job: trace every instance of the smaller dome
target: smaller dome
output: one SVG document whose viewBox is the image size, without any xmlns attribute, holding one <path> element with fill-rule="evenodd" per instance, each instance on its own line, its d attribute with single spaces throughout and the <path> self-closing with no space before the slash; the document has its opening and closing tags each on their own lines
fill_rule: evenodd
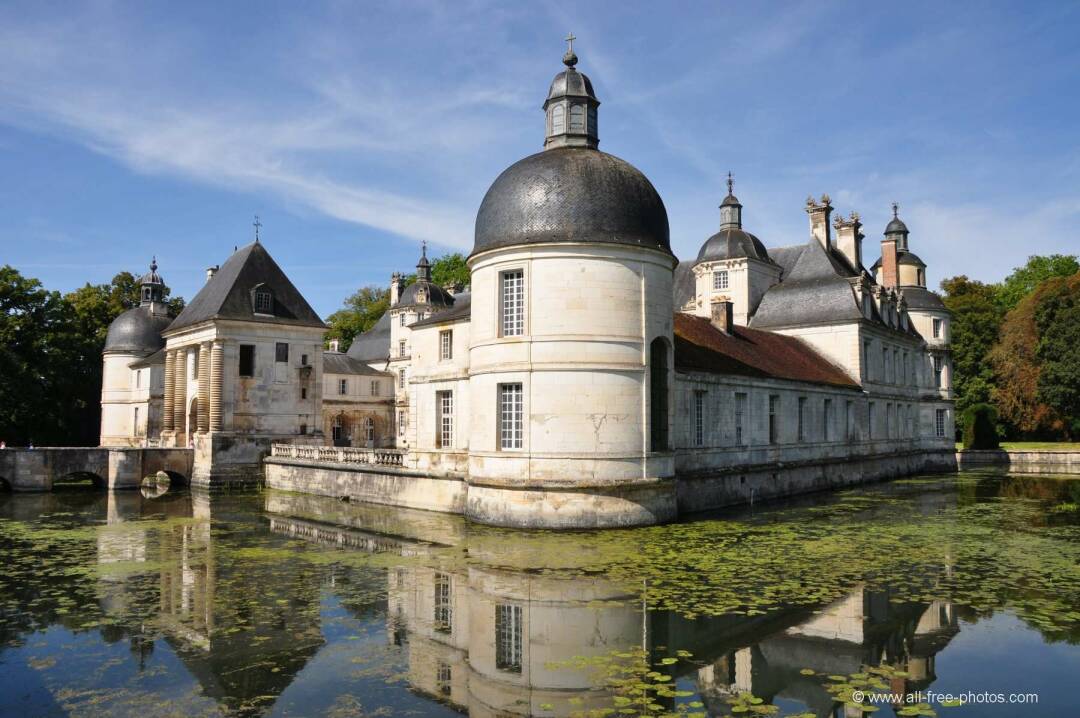
<svg viewBox="0 0 1080 718">
<path fill-rule="evenodd" d="M 163 277 L 157 273 L 158 264 L 157 266 L 156 257 L 154 257 L 150 265 L 150 271 L 140 277 L 137 281 L 138 285 L 153 284 L 164 285 L 165 283 Z"/>
<path fill-rule="evenodd" d="M 709 238 L 702 246 L 699 252 L 695 263 L 741 258 L 752 258 L 764 261 L 771 261 L 764 245 L 755 235 L 738 228 L 729 228 L 721 230 Z"/>
<path fill-rule="evenodd" d="M 453 305 L 454 299 L 452 295 L 441 287 L 433 283 L 418 281 L 406 287 L 398 301 L 397 307 L 419 304 L 426 304 L 434 306 L 448 307 Z M 418 294 L 422 291 L 427 295 L 425 301 L 419 301 Z"/>
<path fill-rule="evenodd" d="M 920 267 L 926 267 L 925 263 L 916 255 L 908 250 L 899 254 L 898 260 L 898 264 L 903 265 L 912 265 Z"/>
<path fill-rule="evenodd" d="M 729 193 L 724 199 L 721 204 L 720 207 L 729 206 L 736 206 L 741 207 L 742 205 L 739 201 L 733 194 Z"/>
<path fill-rule="evenodd" d="M 592 84 L 588 76 L 575 70 L 571 67 L 557 74 L 553 80 L 549 90 L 548 101 L 562 97 L 582 97 L 596 99 Z"/>
<path fill-rule="evenodd" d="M 142 305 L 128 310 L 117 317 L 109 326 L 105 343 L 104 352 L 127 352 L 149 354 L 161 349 L 166 343 L 160 334 L 172 323 L 172 317 L 162 314 L 153 314 L 150 306 Z"/>
<path fill-rule="evenodd" d="M 886 228 L 884 234 L 903 233 L 910 233 L 904 222 L 897 217 L 894 217 L 889 223 Z"/>
</svg>

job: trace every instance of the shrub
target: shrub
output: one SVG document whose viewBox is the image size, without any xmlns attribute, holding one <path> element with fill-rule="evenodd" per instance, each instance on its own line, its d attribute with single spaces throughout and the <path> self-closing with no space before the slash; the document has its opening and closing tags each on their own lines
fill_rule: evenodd
<svg viewBox="0 0 1080 718">
<path fill-rule="evenodd" d="M 972 405 L 964 411 L 963 449 L 999 449 L 999 442 L 996 423 L 997 419 L 997 410 L 989 404 L 982 403 Z"/>
</svg>

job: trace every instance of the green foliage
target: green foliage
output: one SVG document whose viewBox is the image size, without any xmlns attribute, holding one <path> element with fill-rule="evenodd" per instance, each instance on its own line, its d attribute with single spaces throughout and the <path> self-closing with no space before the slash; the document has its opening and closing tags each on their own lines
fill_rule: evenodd
<svg viewBox="0 0 1080 718">
<path fill-rule="evenodd" d="M 999 442 L 997 430 L 997 410 L 989 404 L 975 404 L 967 408 L 964 413 L 963 445 L 965 449 L 999 449 Z"/>
<path fill-rule="evenodd" d="M 327 334 L 327 340 L 339 340 L 341 351 L 347 351 L 355 336 L 372 328 L 389 306 L 390 295 L 389 290 L 370 285 L 361 288 L 347 299 L 343 307 L 329 316 L 326 321 L 330 328 Z"/>
<path fill-rule="evenodd" d="M 965 409 L 977 403 L 986 403 L 993 398 L 994 376 L 991 365 L 986 359 L 998 339 L 1000 326 L 1004 314 L 997 302 L 995 287 L 962 275 L 942 281 L 941 287 L 945 294 L 943 301 L 952 314 L 952 340 L 951 347 L 954 371 L 954 389 L 958 412 L 962 416 Z"/>
<path fill-rule="evenodd" d="M 102 353 L 109 324 L 122 312 L 139 303 L 139 290 L 135 278 L 130 272 L 120 272 L 108 284 L 86 285 L 64 296 L 44 290 L 38 280 L 24 277 L 14 268 L 5 266 L 0 269 L 0 394 L 0 437 L 13 446 L 27 444 L 32 440 L 39 445 L 97 445 L 100 429 L 100 405 Z M 169 303 L 175 313 L 183 308 L 183 299 L 173 299 Z"/>
<path fill-rule="evenodd" d="M 1055 277 L 1067 277 L 1080 272 L 1080 266 L 1075 255 L 1065 255 L 1055 254 L 1048 256 L 1030 256 L 1024 266 L 1015 269 L 997 288 L 997 301 L 1003 310 L 1007 311 L 1016 307 L 1023 298 L 1035 290 L 1037 286 L 1048 279 Z"/>
<path fill-rule="evenodd" d="M 466 264 L 465 257 L 460 253 L 456 252 L 436 258 L 432 263 L 432 281 L 441 286 L 452 285 L 468 286 L 471 281 L 471 274 Z"/>
<path fill-rule="evenodd" d="M 1038 379 L 1038 400 L 1048 405 L 1061 418 L 1063 430 L 1067 438 L 1080 436 L 1080 349 L 1080 272 L 1068 279 L 1050 280 L 1051 285 L 1043 295 L 1035 310 L 1035 321 L 1038 332 L 1038 341 L 1035 352 L 1042 365 Z"/>
</svg>

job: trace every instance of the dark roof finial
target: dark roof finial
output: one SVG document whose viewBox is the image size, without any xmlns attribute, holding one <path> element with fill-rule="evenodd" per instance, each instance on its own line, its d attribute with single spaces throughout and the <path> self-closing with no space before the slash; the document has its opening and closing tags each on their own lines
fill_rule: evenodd
<svg viewBox="0 0 1080 718">
<path fill-rule="evenodd" d="M 568 43 L 568 48 L 563 57 L 563 63 L 568 67 L 573 68 L 579 60 L 573 50 L 573 42 L 576 38 L 571 31 L 565 39 Z"/>
<path fill-rule="evenodd" d="M 152 273 L 157 271 L 158 266 L 156 262 L 156 255 L 154 255 L 150 264 L 150 269 Z"/>
<path fill-rule="evenodd" d="M 892 209 L 894 218 L 898 218 L 898 212 L 899 206 L 898 202 L 894 201 L 893 203 L 892 201 Z"/>
<path fill-rule="evenodd" d="M 733 195 L 733 176 L 731 171 L 729 170 L 727 174 L 727 178 L 728 194 L 729 196 Z"/>
<path fill-rule="evenodd" d="M 257 214 L 254 217 L 253 225 L 255 229 L 255 243 L 259 243 L 259 231 L 262 225 Z"/>
<path fill-rule="evenodd" d="M 426 259 L 426 240 L 422 240 L 422 259 Z"/>
</svg>

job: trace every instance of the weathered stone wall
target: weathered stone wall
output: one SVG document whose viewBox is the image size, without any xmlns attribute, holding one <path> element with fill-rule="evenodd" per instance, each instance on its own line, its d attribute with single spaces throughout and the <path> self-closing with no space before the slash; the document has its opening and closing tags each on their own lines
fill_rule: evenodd
<svg viewBox="0 0 1080 718">
<path fill-rule="evenodd" d="M 1009 471 L 1023 473 L 1056 473 L 1075 474 L 1080 473 L 1080 451 L 964 450 L 956 453 L 957 464 L 962 469 L 976 468 L 994 466 L 1007 467 Z"/>
<path fill-rule="evenodd" d="M 0 478 L 14 491 L 50 491 L 55 482 L 71 475 L 92 475 L 96 484 L 109 489 L 137 489 L 144 478 L 163 470 L 186 482 L 192 475 L 192 451 L 187 449 L 168 449 L 152 447 L 112 448 L 83 448 L 49 447 L 33 449 L 7 449 L 0 451 Z"/>
</svg>

